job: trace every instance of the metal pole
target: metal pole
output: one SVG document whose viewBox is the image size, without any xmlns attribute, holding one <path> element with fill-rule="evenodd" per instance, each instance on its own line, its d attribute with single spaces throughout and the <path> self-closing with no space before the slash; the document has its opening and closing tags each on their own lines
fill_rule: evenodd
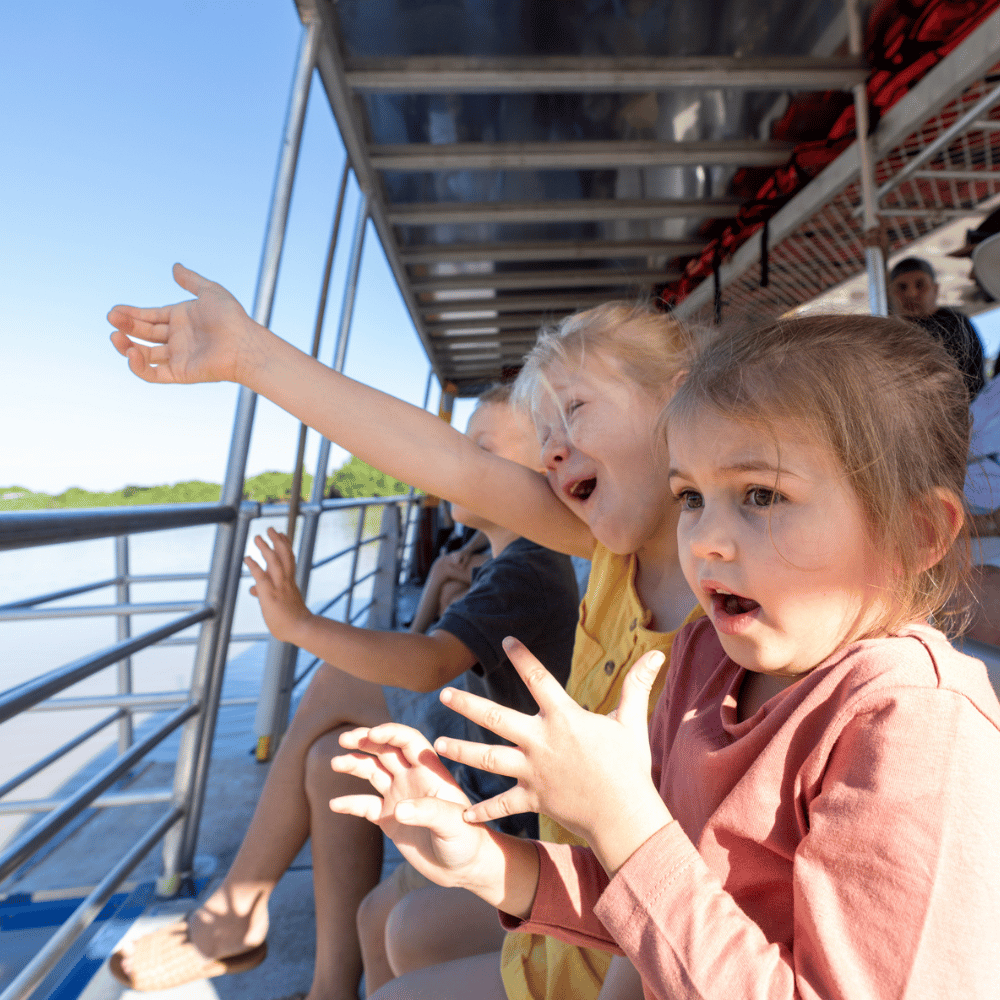
<svg viewBox="0 0 1000 1000">
<path fill-rule="evenodd" d="M 129 539 L 127 535 L 115 537 L 115 570 L 118 581 L 116 585 L 116 600 L 119 605 L 130 605 L 129 562 Z M 132 713 L 124 712 L 118 720 L 118 755 L 124 754 L 132 744 L 133 736 Z M 117 663 L 117 694 L 122 695 L 132 694 L 132 657 L 127 657 Z M 116 638 L 120 642 L 131 637 L 131 615 L 118 615 L 116 619 Z"/>
<path fill-rule="evenodd" d="M 311 356 L 317 359 L 325 313 L 332 268 L 337 244 L 350 167 L 349 161 L 345 159 L 321 286 L 313 337 Z M 294 544 L 294 536 L 300 504 L 301 490 L 307 429 L 306 423 L 300 423 L 298 442 L 289 505 L 287 532 L 290 542 Z"/>
<path fill-rule="evenodd" d="M 193 860 L 204 791 L 203 776 L 199 778 L 199 767 L 207 772 L 215 721 L 214 711 L 210 719 L 204 693 L 221 686 L 221 677 L 213 678 L 213 671 L 224 668 L 229 629 L 224 634 L 218 613 L 201 629 L 192 677 L 192 690 L 198 693 L 202 711 L 182 732 L 174 780 L 174 804 L 186 809 L 183 824 L 170 830 L 163 845 L 163 873 L 156 888 L 160 895 L 175 895 Z M 319 20 L 313 20 L 303 29 L 273 191 L 253 307 L 253 319 L 266 326 L 270 320 L 312 75 L 315 67 L 320 31 Z M 257 394 L 241 386 L 220 504 L 235 509 L 241 502 Z M 234 562 L 238 579 L 245 540 L 237 545 L 238 525 L 222 524 L 217 528 L 207 588 L 207 600 L 217 612 L 223 610 L 223 601 Z"/>
<path fill-rule="evenodd" d="M 402 532 L 400 542 L 400 556 L 397 564 L 402 565 L 402 558 L 411 527 L 412 514 L 414 509 L 415 487 L 411 486 L 408 493 Z M 422 406 L 423 411 L 427 409 L 434 372 L 432 364 L 428 372 Z M 414 548 L 411 544 L 409 561 L 407 561 L 406 576 L 409 576 L 412 565 L 412 557 Z"/>
<path fill-rule="evenodd" d="M 245 501 L 240 508 L 234 531 L 234 552 L 239 557 L 232 560 L 227 573 L 222 579 L 217 602 L 213 604 L 218 610 L 214 619 L 217 635 L 212 658 L 203 672 L 201 686 L 192 685 L 192 693 L 197 695 L 200 710 L 182 734 L 175 776 L 173 805 L 185 811 L 184 821 L 170 830 L 164 844 L 164 871 L 157 883 L 157 893 L 161 896 L 175 896 L 180 889 L 184 878 L 192 869 L 206 787 L 213 740 L 236 601 L 238 596 L 242 563 L 250 522 L 260 514 L 260 504 Z M 181 775 L 184 780 L 178 783 L 176 775 Z"/>
<path fill-rule="evenodd" d="M 885 261 L 881 247 L 871 148 L 868 136 L 869 128 L 868 99 L 866 83 L 858 83 L 853 89 L 856 120 L 856 140 L 859 158 L 865 239 L 865 253 L 869 292 L 871 315 L 888 316 L 888 309 L 886 282 Z M 860 12 L 858 8 L 859 0 L 845 0 L 849 32 L 849 50 L 851 55 L 858 56 L 862 54 L 862 32 Z"/>
<path fill-rule="evenodd" d="M 293 686 L 297 648 L 272 638 L 269 642 L 255 724 L 257 739 L 256 756 L 259 761 L 269 760 L 286 728 Z M 368 216 L 368 194 L 361 190 L 332 366 L 336 372 L 343 372 L 358 283 Z M 303 531 L 297 556 L 296 582 L 304 599 L 307 594 L 318 527 L 319 509 L 307 512 L 303 519 Z M 320 445 L 311 495 L 311 506 L 317 507 L 323 498 L 331 443 L 324 437 Z"/>
</svg>

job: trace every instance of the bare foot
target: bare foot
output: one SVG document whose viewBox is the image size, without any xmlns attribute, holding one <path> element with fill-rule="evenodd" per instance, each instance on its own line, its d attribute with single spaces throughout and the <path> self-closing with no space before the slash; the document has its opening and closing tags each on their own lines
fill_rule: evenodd
<svg viewBox="0 0 1000 1000">
<path fill-rule="evenodd" d="M 208 958 L 218 958 L 238 954 L 260 945 L 266 938 L 269 926 L 267 904 L 270 893 L 261 887 L 249 892 L 233 893 L 224 884 L 187 918 L 190 941 Z"/>
</svg>

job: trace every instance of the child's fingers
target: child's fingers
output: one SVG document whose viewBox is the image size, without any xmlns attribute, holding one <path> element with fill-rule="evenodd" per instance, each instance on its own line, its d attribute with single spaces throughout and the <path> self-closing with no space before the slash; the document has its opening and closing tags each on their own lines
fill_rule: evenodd
<svg viewBox="0 0 1000 1000">
<path fill-rule="evenodd" d="M 172 306 L 152 308 L 141 308 L 124 305 L 115 305 L 107 315 L 107 320 L 122 333 L 152 342 L 166 342 L 168 327 Z"/>
<path fill-rule="evenodd" d="M 658 650 L 653 650 L 640 657 L 625 676 L 619 703 L 616 710 L 616 717 L 619 722 L 631 729 L 645 731 L 648 727 L 647 723 L 649 700 L 652 687 L 665 659 L 664 654 Z"/>
<path fill-rule="evenodd" d="M 273 546 L 276 557 L 286 575 L 290 577 L 294 575 L 295 567 L 295 560 L 294 553 L 287 535 L 272 528 L 268 528 L 268 534 Z"/>
<path fill-rule="evenodd" d="M 340 734 L 338 741 L 343 749 L 354 750 L 358 749 L 361 739 L 370 732 L 370 727 L 360 727 Z"/>
<path fill-rule="evenodd" d="M 256 585 L 263 585 L 266 575 L 262 567 L 250 556 L 246 556 L 243 561 L 255 582 L 255 586 L 251 587 L 250 593 L 256 595 Z"/>
<path fill-rule="evenodd" d="M 504 650 L 541 710 L 555 708 L 567 701 L 572 701 L 562 686 L 535 656 L 516 638 L 509 636 L 502 641 Z"/>
<path fill-rule="evenodd" d="M 524 752 L 517 747 L 510 747 L 502 745 L 484 744 L 441 737 L 435 741 L 434 749 L 443 756 L 487 772 L 518 778 L 524 774 Z"/>
<path fill-rule="evenodd" d="M 374 824 L 378 824 L 382 814 L 382 800 L 376 796 L 366 795 L 348 795 L 332 799 L 329 804 L 331 810 L 336 813 L 354 816 L 365 819 Z"/>
<path fill-rule="evenodd" d="M 381 795 L 385 795 L 391 787 L 392 777 L 384 768 L 381 761 L 371 756 L 361 753 L 350 753 L 336 756 L 331 759 L 331 768 L 339 773 L 349 775 L 370 783 L 375 790 Z"/>
<path fill-rule="evenodd" d="M 421 755 L 429 751 L 433 756 L 433 749 L 429 741 L 417 729 L 397 723 L 383 723 L 368 730 L 366 735 L 371 742 L 389 747 L 398 748 L 402 753 L 406 760 L 412 764 L 423 763 Z"/>
<path fill-rule="evenodd" d="M 467 803 L 460 804 L 436 797 L 424 797 L 400 801 L 396 804 L 393 815 L 397 822 L 405 826 L 425 828 L 444 841 L 459 836 L 466 831 L 463 816 Z"/>
<path fill-rule="evenodd" d="M 515 744 L 521 744 L 528 734 L 532 717 L 502 706 L 491 700 L 454 688 L 446 688 L 441 692 L 440 700 L 450 708 L 484 728 Z"/>
<path fill-rule="evenodd" d="M 462 818 L 469 823 L 483 823 L 526 812 L 539 812 L 539 804 L 536 797 L 519 785 L 492 798 L 477 803 L 465 810 Z"/>
<path fill-rule="evenodd" d="M 166 367 L 153 367 L 149 362 L 149 349 L 142 346 L 133 344 L 126 354 L 130 370 L 135 376 L 150 383 L 165 384 L 173 381 L 172 377 Z"/>
<path fill-rule="evenodd" d="M 200 295 L 215 283 L 192 270 L 177 262 L 173 265 L 172 272 L 175 282 L 183 288 L 196 296 Z"/>
</svg>

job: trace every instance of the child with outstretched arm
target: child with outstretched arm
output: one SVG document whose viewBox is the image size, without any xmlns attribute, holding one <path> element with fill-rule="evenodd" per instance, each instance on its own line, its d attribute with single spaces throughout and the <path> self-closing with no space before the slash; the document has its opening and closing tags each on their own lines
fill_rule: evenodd
<svg viewBox="0 0 1000 1000">
<path fill-rule="evenodd" d="M 994 783 L 1000 768 L 1000 708 L 982 663 L 956 651 L 928 619 L 944 625 L 969 572 L 962 494 L 968 443 L 967 399 L 960 373 L 939 345 L 897 321 L 851 316 L 816 316 L 757 327 L 719 340 L 698 359 L 667 409 L 670 489 L 678 506 L 679 560 L 707 616 L 681 629 L 645 744 L 644 709 L 660 658 L 652 652 L 632 666 L 615 715 L 598 718 L 573 703 L 528 651 L 509 641 L 507 651 L 541 708 L 537 716 L 522 716 L 459 691 L 444 691 L 442 701 L 516 744 L 490 748 L 444 738 L 432 747 L 408 730 L 386 727 L 346 734 L 339 766 L 367 779 L 379 795 L 338 800 L 333 808 L 377 821 L 429 877 L 469 887 L 502 911 L 504 926 L 625 953 L 640 971 L 647 996 L 660 998 L 803 997 L 818 998 L 995 997 L 1000 956 L 1000 805 Z M 479 823 L 531 804 L 580 834 L 590 848 L 516 841 L 487 831 Z M 518 787 L 471 807 L 457 796 L 434 753 L 516 778 Z"/>
</svg>

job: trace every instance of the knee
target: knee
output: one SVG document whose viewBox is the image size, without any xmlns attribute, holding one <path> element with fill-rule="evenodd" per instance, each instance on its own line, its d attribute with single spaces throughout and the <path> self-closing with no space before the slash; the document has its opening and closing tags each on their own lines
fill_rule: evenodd
<svg viewBox="0 0 1000 1000">
<path fill-rule="evenodd" d="M 386 920 L 398 898 L 395 892 L 391 891 L 386 881 L 383 881 L 369 892 L 360 903 L 356 913 L 356 927 L 363 954 L 370 956 L 384 953 Z"/>
<path fill-rule="evenodd" d="M 344 726 L 322 735 L 310 745 L 305 757 L 305 787 L 306 793 L 311 802 L 322 801 L 329 797 L 333 773 L 331 763 L 332 758 L 344 752 L 339 743 L 339 734 L 345 730 Z"/>
<path fill-rule="evenodd" d="M 384 944 L 387 961 L 397 976 L 435 963 L 434 958 L 428 956 L 428 943 L 420 932 L 424 920 L 427 916 L 426 903 L 421 901 L 420 891 L 402 897 L 384 917 Z"/>
</svg>

